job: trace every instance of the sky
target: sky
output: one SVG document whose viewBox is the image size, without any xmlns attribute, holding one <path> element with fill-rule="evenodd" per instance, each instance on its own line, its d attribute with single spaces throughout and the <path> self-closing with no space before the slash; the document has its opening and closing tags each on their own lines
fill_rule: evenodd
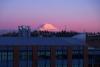
<svg viewBox="0 0 100 67">
<path fill-rule="evenodd" d="M 100 0 L 0 0 L 0 29 L 17 29 L 17 26 L 22 25 L 29 25 L 32 29 L 37 27 L 42 24 L 49 23 L 53 24 L 59 28 L 60 29 L 64 29 L 66 26 L 66 30 L 80 31 L 93 32 L 100 32 Z"/>
</svg>

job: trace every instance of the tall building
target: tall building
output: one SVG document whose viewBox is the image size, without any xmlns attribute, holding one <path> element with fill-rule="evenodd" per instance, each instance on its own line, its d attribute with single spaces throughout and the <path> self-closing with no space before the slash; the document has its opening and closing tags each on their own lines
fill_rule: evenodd
<svg viewBox="0 0 100 67">
<path fill-rule="evenodd" d="M 98 45 L 100 44 L 99 42 L 95 44 L 93 41 L 88 40 L 86 34 L 78 34 L 72 37 L 33 37 L 25 38 L 24 36 L 22 37 L 0 37 L 0 67 L 100 67 L 100 46 L 96 46 L 98 43 Z M 25 34 L 26 37 L 29 34 Z"/>
</svg>

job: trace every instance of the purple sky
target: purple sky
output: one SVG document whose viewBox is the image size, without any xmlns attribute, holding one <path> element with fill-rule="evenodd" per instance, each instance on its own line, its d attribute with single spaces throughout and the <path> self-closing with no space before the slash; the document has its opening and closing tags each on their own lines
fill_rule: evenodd
<svg viewBox="0 0 100 67">
<path fill-rule="evenodd" d="M 100 32 L 100 0 L 0 0 L 0 29 L 16 29 L 18 25 L 28 25 L 32 27 L 30 28 L 34 28 L 42 24 L 46 23 L 50 23 L 55 25 L 59 28 L 64 29 L 65 24 L 66 25 L 68 30 L 82 31 L 95 32 Z"/>
</svg>

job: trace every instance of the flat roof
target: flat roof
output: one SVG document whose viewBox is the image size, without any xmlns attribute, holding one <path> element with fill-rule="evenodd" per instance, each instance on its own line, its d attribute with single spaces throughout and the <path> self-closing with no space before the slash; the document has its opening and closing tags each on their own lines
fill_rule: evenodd
<svg viewBox="0 0 100 67">
<path fill-rule="evenodd" d="M 26 37 L 0 37 L 0 45 L 69 45 L 67 46 L 74 45 L 85 45 L 86 41 L 84 40 L 86 40 L 84 36 L 83 35 L 83 40 L 81 36 L 81 40 L 78 36 L 78 38 L 76 37 L 28 37 L 30 38 Z"/>
</svg>

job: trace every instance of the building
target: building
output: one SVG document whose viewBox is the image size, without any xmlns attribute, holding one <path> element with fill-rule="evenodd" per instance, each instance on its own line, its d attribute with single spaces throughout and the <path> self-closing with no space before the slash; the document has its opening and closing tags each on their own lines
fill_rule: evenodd
<svg viewBox="0 0 100 67">
<path fill-rule="evenodd" d="M 86 34 L 79 34 L 72 37 L 0 37 L 0 67 L 100 67 L 100 47 L 95 45 L 94 41 L 91 42 L 91 40 L 88 41 Z M 99 45 L 100 44 L 98 40 L 98 43 L 95 43 Z"/>
</svg>

